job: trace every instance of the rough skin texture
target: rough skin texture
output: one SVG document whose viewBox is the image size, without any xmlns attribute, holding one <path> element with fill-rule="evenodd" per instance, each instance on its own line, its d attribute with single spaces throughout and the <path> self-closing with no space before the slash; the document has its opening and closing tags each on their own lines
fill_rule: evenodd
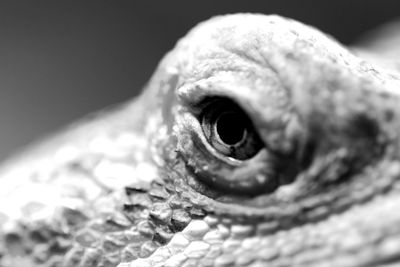
<svg viewBox="0 0 400 267">
<path fill-rule="evenodd" d="M 147 266 L 388 266 L 400 264 L 400 172 L 399 151 L 400 115 L 399 76 L 395 70 L 378 66 L 379 57 L 373 57 L 364 51 L 352 52 L 316 29 L 279 16 L 240 14 L 217 17 L 198 25 L 165 56 L 140 97 L 113 110 L 101 112 L 74 125 L 3 165 L 0 181 L 1 266 L 115 266 L 124 267 Z M 249 160 L 232 160 L 219 153 L 205 138 L 199 118 L 204 110 L 204 103 L 215 98 L 229 99 L 238 105 L 250 119 L 264 147 Z"/>
</svg>

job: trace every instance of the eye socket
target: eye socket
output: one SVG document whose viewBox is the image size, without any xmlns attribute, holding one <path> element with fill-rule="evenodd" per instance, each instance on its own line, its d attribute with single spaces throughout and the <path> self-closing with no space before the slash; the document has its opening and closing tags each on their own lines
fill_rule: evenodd
<svg viewBox="0 0 400 267">
<path fill-rule="evenodd" d="M 207 140 L 212 146 L 217 151 L 223 155 L 238 160 L 246 160 L 251 158 L 257 154 L 262 148 L 263 144 L 254 129 L 250 120 L 242 110 L 233 102 L 227 99 L 215 99 L 211 101 L 207 101 L 208 104 L 201 115 L 201 123 L 203 131 Z"/>
</svg>

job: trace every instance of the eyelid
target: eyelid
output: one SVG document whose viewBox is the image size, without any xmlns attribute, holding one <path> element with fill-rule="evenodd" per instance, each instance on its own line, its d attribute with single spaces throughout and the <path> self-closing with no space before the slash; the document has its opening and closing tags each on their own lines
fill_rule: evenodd
<svg viewBox="0 0 400 267">
<path fill-rule="evenodd" d="M 229 98 L 239 104 L 239 106 L 243 106 L 242 102 L 246 103 L 250 100 L 251 96 L 254 92 L 254 82 L 252 79 L 256 78 L 248 75 L 242 77 L 240 73 L 222 72 L 222 71 L 217 74 L 197 81 L 188 81 L 180 86 L 177 90 L 177 97 L 179 102 L 183 105 L 193 109 L 193 111 L 197 114 L 202 107 L 198 107 L 198 104 L 203 102 L 204 99 L 211 96 L 217 96 Z"/>
</svg>

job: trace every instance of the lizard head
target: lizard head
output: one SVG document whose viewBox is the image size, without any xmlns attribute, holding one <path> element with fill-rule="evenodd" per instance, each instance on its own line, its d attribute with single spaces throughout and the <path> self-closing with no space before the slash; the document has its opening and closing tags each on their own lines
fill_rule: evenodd
<svg viewBox="0 0 400 267">
<path fill-rule="evenodd" d="M 371 234 L 382 230 L 376 223 L 362 224 L 351 213 L 355 206 L 366 203 L 376 196 L 391 190 L 400 173 L 398 142 L 399 94 L 396 90 L 400 85 L 396 76 L 359 58 L 330 37 L 311 27 L 276 16 L 242 14 L 218 17 L 197 26 L 165 57 L 147 88 L 162 99 L 156 124 L 157 134 L 152 136 L 158 162 L 166 181 L 181 200 L 202 211 L 203 215 L 216 221 L 213 225 L 223 225 L 231 230 L 236 226 L 247 227 L 248 240 L 268 251 L 276 249 L 275 245 L 265 245 L 279 233 L 286 235 L 285 246 L 292 242 L 292 233 L 315 223 L 316 233 L 326 230 L 326 236 L 336 234 L 333 219 L 337 214 L 348 225 L 348 232 L 361 239 L 363 231 L 372 227 Z M 264 259 L 253 249 L 236 244 L 231 250 L 219 251 L 216 258 L 231 255 L 230 264 L 240 265 L 239 253 L 248 254 L 248 261 L 264 263 L 274 259 Z M 312 239 L 317 247 L 330 250 L 326 257 L 341 257 L 350 251 L 337 239 L 328 242 Z M 364 253 L 371 243 L 366 235 L 364 241 L 352 248 Z M 372 201 L 360 214 L 367 214 L 378 205 Z M 295 243 L 300 247 L 309 243 L 303 240 Z M 388 220 L 399 222 L 400 217 L 396 216 Z M 296 254 L 302 255 L 302 248 L 297 248 Z M 219 243 L 227 241 L 221 236 Z M 386 252 L 378 249 L 377 254 Z M 360 224 L 363 230 L 356 229 Z"/>
<path fill-rule="evenodd" d="M 308 26 L 275 16 L 249 15 L 234 15 L 225 17 L 220 17 L 199 25 L 177 44 L 176 48 L 165 58 L 155 76 L 164 78 L 162 87 L 158 79 L 149 87 L 160 88 L 157 92 L 163 99 L 159 131 L 157 140 L 165 165 L 183 163 L 180 176 L 194 189 L 215 199 L 226 195 L 253 198 L 259 195 L 271 195 L 278 192 L 280 187 L 287 185 L 294 190 L 304 190 L 304 183 L 313 183 L 306 192 L 297 192 L 296 197 L 335 183 L 350 182 L 353 176 L 365 171 L 365 167 L 379 164 L 387 153 L 386 147 L 397 138 L 394 128 L 396 124 L 398 94 L 394 93 L 397 85 L 395 78 L 376 69 L 365 61 L 355 56 L 331 38 Z"/>
<path fill-rule="evenodd" d="M 316 29 L 278 16 L 239 14 L 214 18 L 195 27 L 161 62 L 141 96 L 118 109 L 75 126 L 2 169 L 0 213 L 1 263 L 7 266 L 117 266 L 121 267 L 166 266 L 372 266 L 382 263 L 392 263 L 400 260 L 399 129 L 399 75 L 364 60 Z"/>
</svg>

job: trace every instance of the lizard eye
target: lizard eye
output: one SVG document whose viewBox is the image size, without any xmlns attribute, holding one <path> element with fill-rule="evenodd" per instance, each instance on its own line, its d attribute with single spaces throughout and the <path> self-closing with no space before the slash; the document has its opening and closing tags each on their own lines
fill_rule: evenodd
<svg viewBox="0 0 400 267">
<path fill-rule="evenodd" d="M 177 149 L 191 175 L 185 176 L 189 184 L 197 190 L 207 195 L 218 194 L 222 192 L 246 195 L 256 195 L 262 193 L 274 191 L 279 185 L 291 179 L 293 173 L 292 168 L 283 169 L 291 159 L 271 151 L 264 144 L 254 127 L 252 121 L 240 106 L 229 98 L 216 96 L 200 98 L 194 103 L 189 103 L 177 112 L 175 134 L 177 141 Z"/>
<path fill-rule="evenodd" d="M 221 154 L 232 159 L 243 160 L 251 158 L 255 155 L 262 149 L 263 145 L 260 139 L 254 129 L 250 120 L 242 110 L 237 105 L 230 101 L 225 99 L 217 99 L 208 104 L 201 116 L 201 123 L 202 129 L 207 140 L 214 149 Z"/>
</svg>

